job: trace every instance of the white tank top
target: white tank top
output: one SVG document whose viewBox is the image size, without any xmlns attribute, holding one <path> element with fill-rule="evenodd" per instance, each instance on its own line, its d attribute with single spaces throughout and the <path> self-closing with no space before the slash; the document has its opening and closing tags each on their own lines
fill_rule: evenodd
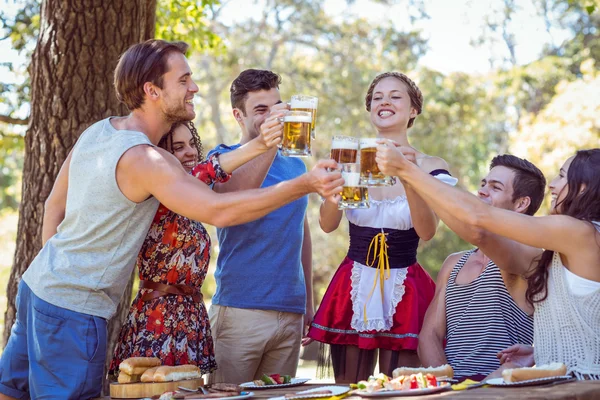
<svg viewBox="0 0 600 400">
<path fill-rule="evenodd" d="M 535 303 L 534 324 L 534 357 L 537 365 L 561 362 L 566 365 L 569 373 L 573 373 L 576 377 L 586 379 L 600 379 L 600 289 L 580 291 L 571 289 L 567 276 L 567 269 L 563 266 L 559 253 L 555 252 L 549 269 L 548 279 L 547 298 L 541 302 Z M 576 276 L 578 283 L 583 278 Z M 597 222 L 596 227 L 600 230 L 600 226 Z M 579 287 L 576 281 L 575 288 Z"/>
</svg>

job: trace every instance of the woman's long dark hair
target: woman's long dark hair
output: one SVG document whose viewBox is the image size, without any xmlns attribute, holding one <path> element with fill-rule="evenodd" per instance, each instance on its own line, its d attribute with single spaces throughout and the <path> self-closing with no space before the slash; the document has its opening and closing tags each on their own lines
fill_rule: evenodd
<svg viewBox="0 0 600 400">
<path fill-rule="evenodd" d="M 189 130 L 194 140 L 194 144 L 198 152 L 198 162 L 203 161 L 203 148 L 202 143 L 197 130 L 195 126 L 190 120 L 186 122 L 177 122 L 173 124 L 168 132 L 161 139 L 158 144 L 158 146 L 172 153 L 173 135 L 175 129 L 181 125 L 186 126 Z"/>
<path fill-rule="evenodd" d="M 555 204 L 555 208 L 560 214 L 570 216 L 586 222 L 600 221 L 600 148 L 582 150 L 577 152 L 567 172 L 567 178 L 568 192 L 565 198 L 559 203 Z M 528 288 L 526 294 L 527 300 L 531 303 L 544 301 L 547 297 L 547 287 L 548 271 L 554 252 L 550 250 L 545 250 L 537 261 L 537 265 L 528 277 Z"/>
</svg>

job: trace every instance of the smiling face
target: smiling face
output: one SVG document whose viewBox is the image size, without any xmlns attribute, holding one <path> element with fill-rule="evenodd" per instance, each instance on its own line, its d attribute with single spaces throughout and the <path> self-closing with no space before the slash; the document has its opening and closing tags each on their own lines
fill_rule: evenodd
<svg viewBox="0 0 600 400">
<path fill-rule="evenodd" d="M 550 182 L 549 187 L 551 195 L 551 214 L 561 214 L 561 207 L 560 203 L 564 200 L 568 193 L 568 182 L 567 177 L 569 168 L 573 160 L 574 156 L 566 160 L 562 167 L 560 169 L 558 176 L 556 177 Z"/>
<path fill-rule="evenodd" d="M 194 137 L 189 129 L 185 124 L 181 124 L 173 131 L 171 148 L 167 148 L 181 163 L 186 172 L 190 172 L 198 163 L 198 158 L 199 156 Z"/>
<path fill-rule="evenodd" d="M 242 128 L 247 134 L 250 139 L 256 138 L 260 132 L 260 127 L 265 120 L 269 116 L 271 106 L 282 102 L 279 91 L 276 87 L 271 89 L 249 92 L 246 100 L 245 101 L 245 114 L 239 108 L 234 108 L 234 115 Z"/>
<path fill-rule="evenodd" d="M 479 190 L 478 191 L 478 197 L 486 203 L 492 206 L 508 210 L 513 210 L 515 207 L 513 200 L 514 191 L 513 184 L 515 176 L 515 172 L 509 168 L 502 166 L 496 166 L 490 170 L 487 176 L 481 181 Z"/>
<path fill-rule="evenodd" d="M 190 68 L 184 55 L 180 53 L 172 52 L 167 59 L 168 71 L 163 75 L 162 84 L 162 88 L 157 89 L 162 96 L 162 101 L 160 106 L 166 120 L 170 122 L 189 121 L 194 119 L 195 115 L 193 100 L 194 95 L 198 91 L 198 87 L 192 79 Z"/>
<path fill-rule="evenodd" d="M 379 131 L 397 128 L 407 129 L 409 120 L 416 117 L 418 113 L 412 106 L 410 97 L 405 83 L 394 77 L 386 77 L 377 83 L 373 91 L 370 110 L 371 121 Z"/>
</svg>

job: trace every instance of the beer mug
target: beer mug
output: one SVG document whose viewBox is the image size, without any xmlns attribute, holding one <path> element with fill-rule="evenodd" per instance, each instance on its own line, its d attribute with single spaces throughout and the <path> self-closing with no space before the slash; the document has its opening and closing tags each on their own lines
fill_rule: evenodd
<svg viewBox="0 0 600 400">
<path fill-rule="evenodd" d="M 338 163 L 356 163 L 359 145 L 359 140 L 353 137 L 337 135 L 332 138 L 332 143 L 330 153 L 330 158 L 334 160 Z"/>
<path fill-rule="evenodd" d="M 338 165 L 341 167 L 341 173 L 344 180 L 344 183 L 341 195 L 341 199 L 338 205 L 338 209 L 350 209 L 369 208 L 368 191 L 368 187 L 360 184 L 361 170 L 359 163 L 343 163 Z"/>
<path fill-rule="evenodd" d="M 312 117 L 310 112 L 296 111 L 292 110 L 286 112 L 280 120 L 284 125 L 281 147 L 282 154 L 286 156 L 291 156 L 302 157 L 311 155 L 311 125 Z"/>
<path fill-rule="evenodd" d="M 299 95 L 294 95 L 291 97 L 290 108 L 293 111 L 301 111 L 310 112 L 312 117 L 311 124 L 311 135 L 314 140 L 315 136 L 315 132 L 318 102 L 318 98 L 313 96 Z"/>
<path fill-rule="evenodd" d="M 378 138 L 364 138 L 360 140 L 360 155 L 361 177 L 361 184 L 369 186 L 391 186 L 394 182 L 394 178 L 383 174 L 380 170 L 376 162 L 377 142 Z"/>
</svg>

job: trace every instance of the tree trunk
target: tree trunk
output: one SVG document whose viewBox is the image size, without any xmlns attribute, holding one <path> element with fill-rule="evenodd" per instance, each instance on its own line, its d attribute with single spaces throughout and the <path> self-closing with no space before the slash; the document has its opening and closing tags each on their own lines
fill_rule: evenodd
<svg viewBox="0 0 600 400">
<path fill-rule="evenodd" d="M 8 305 L 6 310 L 3 343 L 5 345 L 15 318 L 15 299 L 18 283 L 22 275 L 41 248 L 41 232 L 44 203 L 50 192 L 54 181 L 65 158 L 81 133 L 94 122 L 112 115 L 123 115 L 127 113 L 126 108 L 117 102 L 113 85 L 113 72 L 119 57 L 130 45 L 153 37 L 155 28 L 156 0 L 44 0 L 41 7 L 41 20 L 40 33 L 30 66 L 31 82 L 31 109 L 28 128 L 25 139 L 25 160 L 23 174 L 23 185 L 14 262 L 7 288 Z M 126 312 L 131 296 L 131 284 L 128 292 L 124 295 L 118 316 Z M 114 343 L 109 343 L 109 355 Z M 119 324 L 122 318 L 113 318 Z M 109 324 L 110 332 L 115 329 Z"/>
</svg>

